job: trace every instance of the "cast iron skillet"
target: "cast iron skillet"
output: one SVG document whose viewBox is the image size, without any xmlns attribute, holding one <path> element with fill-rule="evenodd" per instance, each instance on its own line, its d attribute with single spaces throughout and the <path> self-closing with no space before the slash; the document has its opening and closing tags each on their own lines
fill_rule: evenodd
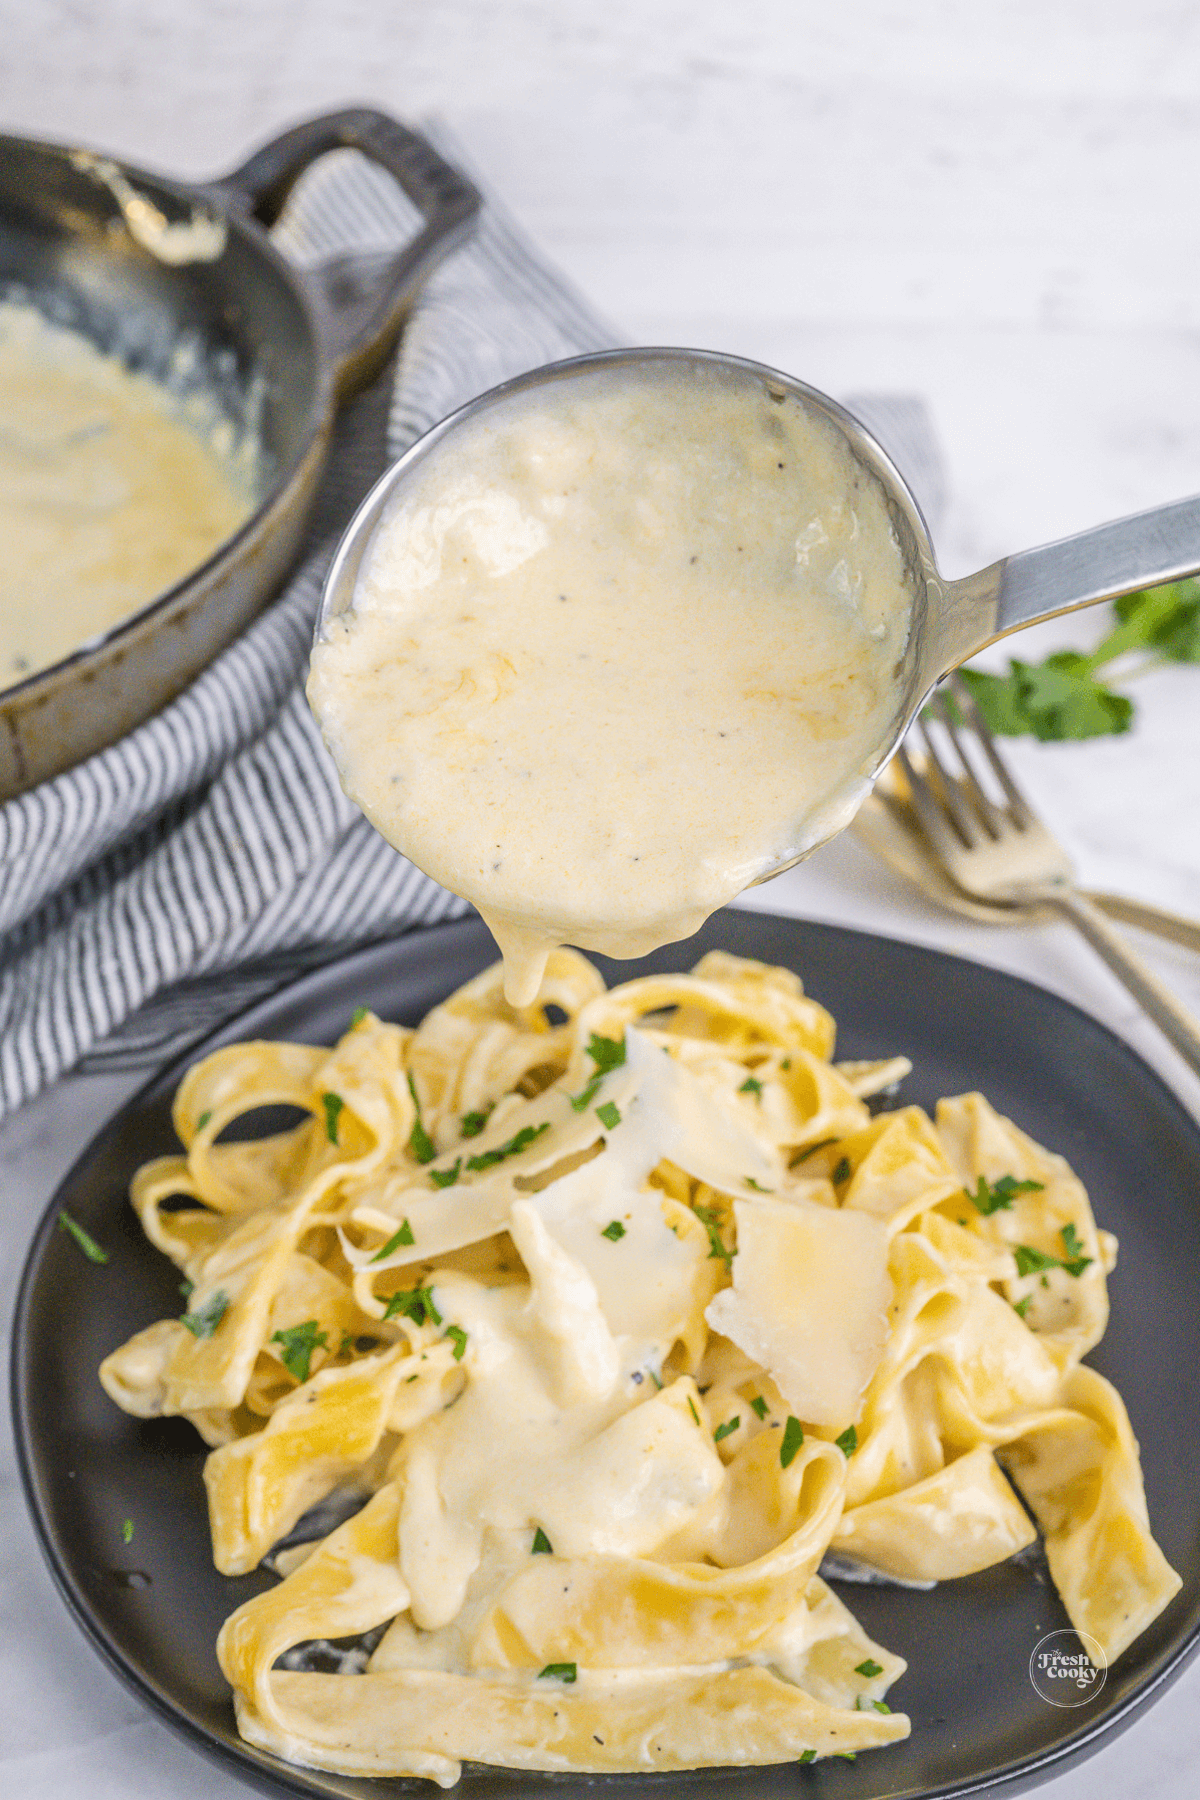
<svg viewBox="0 0 1200 1800">
<path fill-rule="evenodd" d="M 1200 1434 L 1195 1268 L 1200 1265 L 1200 1129 L 1159 1079 L 1118 1037 L 1062 999 L 1008 975 L 927 949 L 822 924 L 733 910 L 717 913 L 694 938 L 632 963 L 595 959 L 608 982 L 689 966 L 713 947 L 793 968 L 838 1021 L 838 1055 L 868 1059 L 904 1051 L 915 1065 L 895 1102 L 931 1106 L 938 1096 L 978 1086 L 1004 1114 L 1068 1157 L 1090 1191 L 1098 1220 L 1120 1239 L 1108 1332 L 1087 1361 L 1119 1386 L 1140 1442 L 1151 1526 L 1167 1558 L 1183 1575 L 1183 1590 L 1078 1705 L 1051 1705 L 1031 1686 L 1030 1659 L 1043 1637 L 1069 1627 L 1041 1554 L 1030 1553 L 925 1593 L 890 1587 L 838 1586 L 871 1635 L 908 1659 L 909 1669 L 888 1698 L 912 1716 L 912 1738 L 854 1761 L 627 1776 L 568 1776 L 469 1766 L 455 1800 L 918 1800 L 1018 1795 L 1096 1750 L 1171 1683 L 1200 1644 L 1200 1497 L 1195 1450 Z M 126 1197 L 132 1172 L 149 1157 L 177 1152 L 170 1101 L 188 1062 L 224 1043 L 258 1037 L 332 1043 L 361 1002 L 408 1026 L 496 957 L 493 939 L 477 918 L 418 931 L 330 962 L 234 1020 L 130 1099 L 69 1172 L 33 1238 L 15 1312 L 12 1367 L 16 1446 L 25 1492 L 53 1577 L 91 1644 L 152 1708 L 225 1769 L 272 1795 L 308 1800 L 426 1800 L 437 1791 L 422 1779 L 370 1779 L 287 1766 L 239 1739 L 214 1647 L 219 1626 L 238 1604 L 274 1583 L 267 1571 L 225 1578 L 212 1567 L 199 1436 L 181 1419 L 135 1420 L 112 1405 L 94 1373 L 101 1359 L 137 1329 L 183 1310 L 176 1268 L 148 1242 Z M 57 1219 L 63 1207 L 110 1252 L 106 1266 L 89 1263 Z"/>
<path fill-rule="evenodd" d="M 226 226 L 219 255 L 172 266 L 144 249 L 127 227 L 122 208 L 90 160 L 69 148 L 0 135 L 0 298 L 23 298 L 151 374 L 163 374 L 182 341 L 194 350 L 198 375 L 236 413 L 256 387 L 263 396 L 257 426 L 270 474 L 262 502 L 246 523 L 194 572 L 97 640 L 0 694 L 0 802 L 25 790 L 113 742 L 164 705 L 238 633 L 274 593 L 297 551 L 324 463 L 336 406 L 382 367 L 420 283 L 469 230 L 481 200 L 476 190 L 422 138 L 379 111 L 356 107 L 302 123 L 263 147 L 234 172 L 207 185 L 186 185 L 121 164 L 116 171 L 172 222 L 208 214 Z M 361 151 L 392 174 L 423 216 L 422 230 L 397 255 L 382 260 L 342 259 L 306 273 L 280 255 L 266 235 L 300 176 L 321 154 L 344 146 Z"/>
</svg>

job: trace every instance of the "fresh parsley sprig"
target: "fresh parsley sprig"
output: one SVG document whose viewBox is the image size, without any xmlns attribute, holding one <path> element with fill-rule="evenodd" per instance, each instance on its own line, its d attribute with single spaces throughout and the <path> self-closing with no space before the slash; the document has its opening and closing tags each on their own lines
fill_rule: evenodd
<svg viewBox="0 0 1200 1800">
<path fill-rule="evenodd" d="M 180 1322 L 194 1336 L 201 1339 L 213 1336 L 225 1315 L 230 1303 L 229 1297 L 223 1289 L 217 1289 L 202 1306 L 183 1315 Z"/>
<path fill-rule="evenodd" d="M 316 1319 L 310 1319 L 291 1327 L 276 1331 L 269 1342 L 281 1344 L 280 1358 L 284 1365 L 301 1385 L 309 1379 L 311 1360 L 316 1348 L 328 1348 L 328 1336 L 326 1331 L 320 1330 Z"/>
<path fill-rule="evenodd" d="M 1013 1199 L 1024 1192 L 1043 1191 L 1044 1184 L 1031 1180 L 1017 1180 L 1012 1174 L 1006 1174 L 990 1185 L 982 1175 L 978 1178 L 975 1190 L 969 1194 L 977 1210 L 986 1217 L 1000 1210 L 1011 1209 Z"/>
</svg>

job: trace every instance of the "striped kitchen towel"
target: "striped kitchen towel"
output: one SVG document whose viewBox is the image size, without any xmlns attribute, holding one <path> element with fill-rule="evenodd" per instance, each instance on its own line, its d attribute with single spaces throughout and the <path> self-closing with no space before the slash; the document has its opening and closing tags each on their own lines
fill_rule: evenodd
<svg viewBox="0 0 1200 1800">
<path fill-rule="evenodd" d="M 155 1064 L 251 1002 L 337 950 L 469 910 L 382 841 L 343 794 L 304 699 L 303 682 L 320 586 L 341 529 L 375 477 L 430 425 L 468 398 L 530 367 L 620 341 L 490 199 L 473 239 L 442 266 L 417 302 L 392 371 L 344 412 L 301 566 L 282 596 L 170 706 L 106 752 L 0 808 L 0 1116 L 74 1065 Z M 353 152 L 324 158 L 299 187 L 276 235 L 286 253 L 307 264 L 349 251 L 379 256 L 412 233 L 416 216 L 393 182 Z M 876 397 L 856 401 L 933 512 L 940 496 L 938 459 L 923 406 L 908 398 Z M 426 129 L 452 161 L 465 161 L 444 127 Z"/>
</svg>

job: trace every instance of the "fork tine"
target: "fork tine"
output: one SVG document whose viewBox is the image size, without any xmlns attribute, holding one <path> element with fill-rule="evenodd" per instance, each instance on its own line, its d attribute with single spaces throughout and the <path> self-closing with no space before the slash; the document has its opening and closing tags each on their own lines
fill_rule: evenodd
<svg viewBox="0 0 1200 1800">
<path fill-rule="evenodd" d="M 1033 823 L 1035 815 L 1024 795 L 1017 785 L 996 746 L 994 736 L 986 723 L 970 689 L 956 670 L 949 678 L 948 685 L 956 705 L 980 743 L 997 778 L 1001 784 L 1019 822 L 1027 825 Z"/>
<path fill-rule="evenodd" d="M 908 783 L 914 808 L 922 829 L 936 853 L 942 857 L 971 846 L 971 840 L 963 838 L 941 795 L 923 773 L 916 768 L 903 742 L 897 750 L 897 759 Z"/>
<path fill-rule="evenodd" d="M 961 842 L 968 849 L 976 847 L 981 839 L 980 820 L 971 810 L 964 798 L 959 781 L 951 775 L 939 755 L 936 744 L 923 716 L 920 721 L 920 729 L 926 757 L 926 767 L 934 772 L 942 811 L 948 815 Z M 935 785 L 930 781 L 931 794 Z"/>
<path fill-rule="evenodd" d="M 931 704 L 948 735 L 961 764 L 963 773 L 956 783 L 966 802 L 976 809 L 987 832 L 994 838 L 998 838 L 1003 830 L 1005 822 L 1001 811 L 991 799 L 980 781 L 972 759 L 968 754 L 960 735 L 958 720 L 944 693 L 940 689 L 933 695 Z"/>
</svg>

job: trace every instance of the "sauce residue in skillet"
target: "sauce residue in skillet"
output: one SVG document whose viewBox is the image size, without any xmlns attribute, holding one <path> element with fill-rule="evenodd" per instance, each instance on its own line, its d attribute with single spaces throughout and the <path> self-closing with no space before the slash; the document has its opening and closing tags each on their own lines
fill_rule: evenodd
<svg viewBox="0 0 1200 1800">
<path fill-rule="evenodd" d="M 55 663 L 114 626 L 199 566 L 245 521 L 257 503 L 258 472 L 255 458 L 216 405 L 199 392 L 177 397 L 168 387 L 103 352 L 83 334 L 46 320 L 32 305 L 0 302 L 0 568 L 0 688 Z"/>
</svg>

